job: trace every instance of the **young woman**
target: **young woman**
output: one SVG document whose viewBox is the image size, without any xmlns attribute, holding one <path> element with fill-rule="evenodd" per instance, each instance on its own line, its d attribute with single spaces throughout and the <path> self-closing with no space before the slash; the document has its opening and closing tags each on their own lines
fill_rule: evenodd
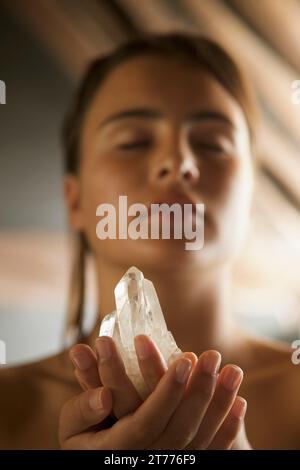
<svg viewBox="0 0 300 470">
<path fill-rule="evenodd" d="M 231 268 L 246 235 L 253 188 L 255 123 L 256 117 L 251 91 L 241 72 L 226 52 L 211 40 L 174 34 L 167 36 L 150 36 L 124 46 L 112 54 L 93 63 L 82 83 L 64 126 L 65 166 L 65 197 L 71 226 L 79 236 L 79 269 L 74 279 L 77 289 L 72 298 L 81 343 L 58 355 L 36 363 L 1 371 L 1 421 L 0 440 L 2 448 L 147 449 L 199 449 L 300 448 L 300 400 L 297 392 L 300 382 L 298 368 L 291 363 L 291 349 L 280 344 L 255 339 L 244 333 L 234 324 L 231 299 Z M 145 336 L 138 336 L 135 343 L 141 369 L 150 394 L 143 403 L 126 374 L 114 342 L 108 337 L 97 338 L 101 319 L 115 308 L 113 292 L 116 284 L 131 265 L 137 266 L 154 284 L 169 328 L 184 353 L 167 371 L 154 344 Z M 119 195 L 128 196 L 128 205 L 139 202 L 148 205 L 155 202 L 205 203 L 205 244 L 201 251 L 185 251 L 185 240 L 98 239 L 96 235 L 96 209 L 100 203 L 109 203 L 118 208 Z M 84 260 L 88 252 L 94 261 L 99 295 L 99 318 L 89 337 L 81 336 Z M 69 354 L 75 367 L 74 376 Z"/>
</svg>

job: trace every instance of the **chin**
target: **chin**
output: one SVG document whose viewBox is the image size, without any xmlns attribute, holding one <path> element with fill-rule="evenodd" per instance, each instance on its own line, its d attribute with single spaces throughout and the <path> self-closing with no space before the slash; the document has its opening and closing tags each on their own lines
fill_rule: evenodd
<svg viewBox="0 0 300 470">
<path fill-rule="evenodd" d="M 126 269 L 131 266 L 135 266 L 143 271 L 149 269 L 169 270 L 191 265 L 199 267 L 199 269 L 206 268 L 220 262 L 220 243 L 211 231 L 206 231 L 204 246 L 200 249 L 187 250 L 187 244 L 193 243 L 193 240 L 181 239 L 161 239 L 155 240 L 151 239 L 123 240 L 111 240 L 101 241 L 95 251 L 100 258 L 115 265 L 121 265 Z"/>
<path fill-rule="evenodd" d="M 200 263 L 205 251 L 205 248 L 199 251 L 187 250 L 185 248 L 186 240 L 136 240 L 135 242 L 131 243 L 123 253 L 123 260 L 125 256 L 128 261 L 128 265 L 134 265 L 142 270 L 158 269 L 162 271 L 166 270 L 175 269 L 197 263 Z"/>
</svg>

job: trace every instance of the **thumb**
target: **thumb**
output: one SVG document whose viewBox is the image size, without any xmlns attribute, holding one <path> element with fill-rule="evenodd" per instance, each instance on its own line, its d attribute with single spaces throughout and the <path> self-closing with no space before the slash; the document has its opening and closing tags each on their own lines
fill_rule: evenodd
<svg viewBox="0 0 300 470">
<path fill-rule="evenodd" d="M 70 437 L 86 430 L 90 427 L 100 423 L 111 413 L 113 401 L 111 393 L 109 389 L 104 387 L 98 387 L 100 388 L 88 390 L 74 397 L 64 404 L 61 411 L 59 423 L 59 439 L 61 443 Z"/>
</svg>

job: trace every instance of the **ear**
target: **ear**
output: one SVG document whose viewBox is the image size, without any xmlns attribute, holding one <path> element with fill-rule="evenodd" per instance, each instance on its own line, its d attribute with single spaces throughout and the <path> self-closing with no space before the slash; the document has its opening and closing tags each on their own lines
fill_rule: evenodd
<svg viewBox="0 0 300 470">
<path fill-rule="evenodd" d="M 76 175 L 71 174 L 67 174 L 64 178 L 64 197 L 66 205 L 68 216 L 69 224 L 74 230 L 79 231 L 83 229 L 83 220 L 80 205 L 80 198 L 79 181 Z"/>
</svg>

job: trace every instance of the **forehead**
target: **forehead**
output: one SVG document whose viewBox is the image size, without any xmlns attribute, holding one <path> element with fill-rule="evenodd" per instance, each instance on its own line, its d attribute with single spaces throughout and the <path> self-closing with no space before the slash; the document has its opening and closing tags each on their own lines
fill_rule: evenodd
<svg viewBox="0 0 300 470">
<path fill-rule="evenodd" d="M 109 115 L 133 108 L 144 107 L 156 108 L 170 118 L 181 119 L 185 115 L 203 109 L 218 111 L 225 113 L 232 120 L 236 127 L 246 127 L 245 117 L 239 105 L 224 87 L 208 72 L 197 66 L 172 59 L 152 55 L 135 58 L 126 61 L 113 70 L 99 87 L 89 108 L 85 121 L 86 125 L 97 125 Z"/>
</svg>

